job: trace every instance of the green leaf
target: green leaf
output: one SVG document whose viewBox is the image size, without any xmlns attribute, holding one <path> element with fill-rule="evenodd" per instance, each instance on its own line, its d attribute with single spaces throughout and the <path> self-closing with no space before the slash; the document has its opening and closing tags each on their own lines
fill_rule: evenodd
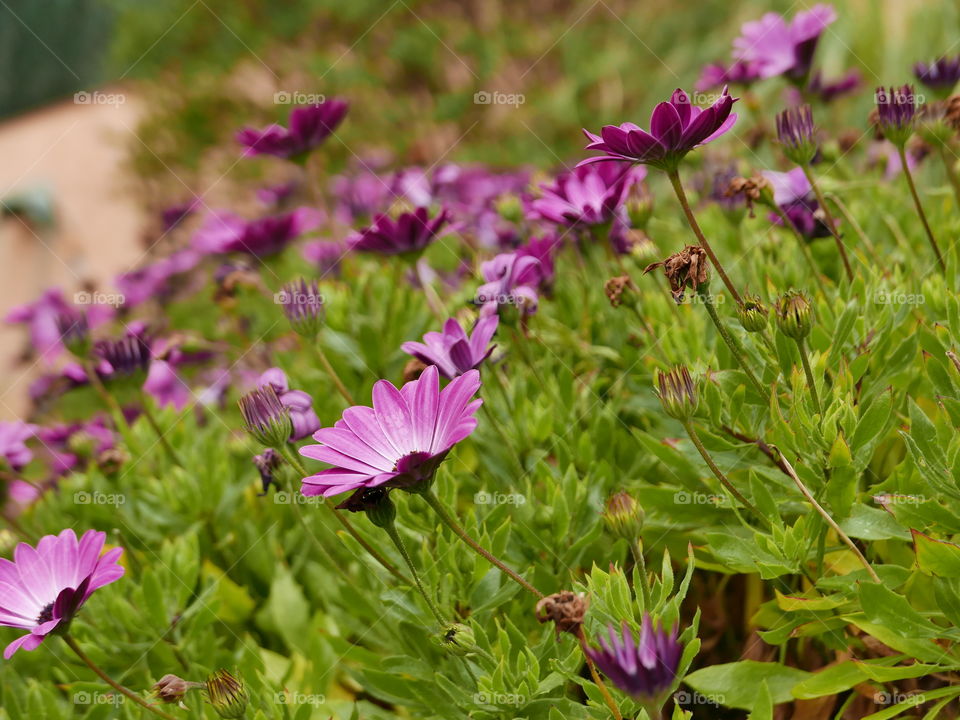
<svg viewBox="0 0 960 720">
<path fill-rule="evenodd" d="M 775 704 L 788 702 L 793 699 L 792 690 L 799 683 L 811 677 L 811 673 L 776 663 L 766 663 L 747 660 L 738 662 L 711 666 L 697 671 L 685 677 L 684 682 L 699 693 L 709 696 L 715 696 L 725 706 L 748 710 L 753 710 L 758 700 L 757 688 L 762 682 L 767 685 L 771 701 Z"/>
<path fill-rule="evenodd" d="M 913 537 L 917 563 L 921 571 L 929 575 L 944 578 L 960 578 L 960 545 L 932 538 L 916 530 L 911 530 Z"/>
</svg>

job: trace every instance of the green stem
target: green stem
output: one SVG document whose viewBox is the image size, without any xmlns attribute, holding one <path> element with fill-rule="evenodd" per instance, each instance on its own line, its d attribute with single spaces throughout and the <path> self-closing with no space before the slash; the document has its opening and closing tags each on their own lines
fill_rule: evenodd
<svg viewBox="0 0 960 720">
<path fill-rule="evenodd" d="M 803 171 L 816 196 L 819 206 L 823 212 L 830 231 L 835 240 L 848 279 L 852 284 L 853 278 L 853 273 L 846 250 L 841 238 L 835 221 L 812 171 L 808 165 L 802 165 Z"/>
<path fill-rule="evenodd" d="M 953 162 L 948 155 L 948 149 L 942 142 L 940 145 L 940 153 L 948 179 L 954 191 L 958 206 L 960 206 L 960 177 L 957 173 Z"/>
<path fill-rule="evenodd" d="M 318 359 L 339 393 L 348 404 L 352 406 L 354 402 L 351 394 L 342 381 L 330 362 L 320 345 L 318 340 L 314 340 L 312 344 Z"/>
<path fill-rule="evenodd" d="M 714 267 L 718 274 L 738 305 L 742 304 L 742 298 L 730 280 L 702 231 L 693 213 L 682 185 L 678 171 L 672 170 L 667 173 L 676 195 L 690 226 L 697 238 L 700 245 L 708 255 Z"/>
<path fill-rule="evenodd" d="M 415 585 L 433 615 L 442 627 L 447 622 L 425 590 L 419 575 L 405 546 L 396 528 L 395 522 L 391 522 L 385 525 L 384 529 L 390 537 L 409 569 Z"/>
<path fill-rule="evenodd" d="M 807 242 L 798 229 L 789 218 L 780 206 L 775 203 L 773 205 L 774 210 L 785 226 L 789 228 L 796 239 L 803 255 L 816 281 L 821 293 L 829 305 L 829 300 L 822 276 L 817 266 Z"/>
<path fill-rule="evenodd" d="M 805 344 L 802 338 L 797 338 L 796 340 L 807 384 L 813 400 L 817 413 L 822 416 L 822 407 L 820 403 L 815 381 L 809 361 Z"/>
<path fill-rule="evenodd" d="M 722 323 L 717 313 L 712 300 L 706 292 L 700 292 L 699 296 L 702 300 L 710 317 L 722 338 L 727 345 L 735 359 L 744 371 L 754 388 L 761 398 L 768 397 L 769 393 L 765 390 L 756 377 L 748 364 L 741 348 Z"/>
<path fill-rule="evenodd" d="M 167 439 L 164 433 L 149 406 L 149 399 L 146 394 L 141 389 L 140 396 L 142 412 L 148 423 L 156 434 L 161 445 L 172 462 L 182 468 L 186 468 L 184 464 L 177 453 Z"/>
<path fill-rule="evenodd" d="M 935 255 L 942 271 L 946 274 L 946 265 L 940 249 L 928 221 L 915 185 L 912 173 L 909 168 L 904 146 L 901 145 L 897 147 L 900 158 L 903 172 L 908 184 L 916 210 Z"/>
<path fill-rule="evenodd" d="M 637 540 L 630 543 L 630 548 L 636 565 L 639 570 L 641 578 L 641 592 L 643 600 L 643 607 L 644 611 L 648 611 L 651 604 L 651 593 L 641 538 L 637 538 Z"/>
<path fill-rule="evenodd" d="M 176 720 L 173 716 L 155 707 L 131 690 L 116 682 L 84 653 L 72 636 L 63 632 L 62 637 L 67 645 L 78 657 L 84 663 L 99 677 L 111 687 L 136 703 L 146 710 L 165 720 Z"/>
<path fill-rule="evenodd" d="M 500 423 L 491 410 L 486 402 L 480 406 L 489 422 L 494 428 L 504 445 L 507 449 L 519 473 L 518 477 L 524 476 L 525 472 L 520 456 L 512 441 L 502 428 Z"/>
<path fill-rule="evenodd" d="M 130 435 L 130 428 L 118 402 L 108 391 L 97 373 L 95 366 L 90 362 L 85 362 L 84 367 L 88 380 L 106 406 L 113 419 L 118 433 Z"/>
<path fill-rule="evenodd" d="M 516 583 L 539 599 L 544 598 L 543 594 L 521 576 L 476 542 L 459 524 L 456 520 L 443 505 L 430 487 L 417 493 L 431 506 L 443 523 L 447 525 L 458 537 L 476 552 L 511 578 Z"/>
</svg>

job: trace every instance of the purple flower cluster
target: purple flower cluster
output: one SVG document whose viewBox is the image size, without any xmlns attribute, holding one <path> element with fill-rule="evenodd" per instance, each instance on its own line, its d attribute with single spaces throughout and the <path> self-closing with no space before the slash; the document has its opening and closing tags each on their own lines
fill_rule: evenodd
<svg viewBox="0 0 960 720">
<path fill-rule="evenodd" d="M 319 227 L 323 219 L 322 213 L 311 208 L 302 207 L 290 212 L 247 221 L 230 212 L 217 212 L 210 215 L 192 239 L 193 248 L 205 254 L 220 254 L 234 252 L 241 252 L 260 258 L 275 254 L 282 250 L 294 239 Z"/>
</svg>

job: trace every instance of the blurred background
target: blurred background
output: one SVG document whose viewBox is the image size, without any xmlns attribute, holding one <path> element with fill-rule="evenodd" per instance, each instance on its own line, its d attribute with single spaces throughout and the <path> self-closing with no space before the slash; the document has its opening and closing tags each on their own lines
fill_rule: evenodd
<svg viewBox="0 0 960 720">
<path fill-rule="evenodd" d="M 547 172 L 582 157 L 582 128 L 633 120 L 644 126 L 653 104 L 679 86 L 691 89 L 704 63 L 729 60 L 730 45 L 741 24 L 771 10 L 791 14 L 815 4 L 782 0 L 576 0 L 300 0 L 294 4 L 253 0 L 0 0 L 0 312 L 36 298 L 49 286 L 60 286 L 68 294 L 85 290 L 112 291 L 112 277 L 143 264 L 159 233 L 161 210 L 201 196 L 203 208 L 241 207 L 250 200 L 234 191 L 253 177 L 269 182 L 282 163 L 242 162 L 232 136 L 240 126 L 283 122 L 292 106 L 320 95 L 348 97 L 352 106 L 348 119 L 321 155 L 331 174 L 357 163 L 436 165 L 445 162 L 483 162 L 497 166 L 529 166 Z M 818 51 L 818 64 L 828 77 L 859 68 L 866 87 L 910 81 L 913 61 L 959 52 L 958 3 L 947 0 L 834 0 L 840 19 L 826 31 Z M 833 118 L 817 118 L 825 128 L 865 127 L 872 95 L 867 91 L 833 104 Z M 13 387 L 31 368 L 14 368 L 23 337 L 16 328 L 3 327 L 1 361 Z M 760 86 L 760 105 L 768 103 L 771 116 L 783 103 L 783 85 Z M 15 393 L 4 392 L 0 413 L 13 417 L 19 408 Z"/>
</svg>

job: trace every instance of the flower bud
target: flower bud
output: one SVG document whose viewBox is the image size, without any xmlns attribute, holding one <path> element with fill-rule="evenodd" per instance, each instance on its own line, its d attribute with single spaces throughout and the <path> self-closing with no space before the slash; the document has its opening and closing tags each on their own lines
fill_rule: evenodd
<svg viewBox="0 0 960 720">
<path fill-rule="evenodd" d="M 495 207 L 498 214 L 507 221 L 515 223 L 520 223 L 523 219 L 523 208 L 520 199 L 513 195 L 506 194 L 499 197 L 495 202 Z"/>
<path fill-rule="evenodd" d="M 796 340 L 801 340 L 809 334 L 812 328 L 813 318 L 812 305 L 805 293 L 794 291 L 788 291 L 776 302 L 776 315 L 778 327 L 783 334 Z"/>
<path fill-rule="evenodd" d="M 450 623 L 431 637 L 431 641 L 440 648 L 454 655 L 461 656 L 469 654 L 476 649 L 474 632 L 469 626 L 459 623 Z"/>
<path fill-rule="evenodd" d="M 658 395 L 664 410 L 669 416 L 681 421 L 688 421 L 696 412 L 698 405 L 698 395 L 696 386 L 686 367 L 681 365 L 668 372 L 658 372 L 657 376 L 658 390 Z"/>
<path fill-rule="evenodd" d="M 91 350 L 91 344 L 89 327 L 86 315 L 82 313 L 75 317 L 66 313 L 62 312 L 57 314 L 55 321 L 62 343 L 71 354 L 78 358 L 85 359 Z"/>
<path fill-rule="evenodd" d="M 738 316 L 741 324 L 744 329 L 749 332 L 762 332 L 767 326 L 769 313 L 768 309 L 757 296 L 746 296 L 738 308 Z"/>
<path fill-rule="evenodd" d="M 645 514 L 640 504 L 626 491 L 620 491 L 610 496 L 606 501 L 602 519 L 609 530 L 616 535 L 632 542 L 637 539 L 643 526 Z"/>
<path fill-rule="evenodd" d="M 235 720 L 244 716 L 248 702 L 248 696 L 242 680 L 234 676 L 224 669 L 220 669 L 208 677 L 205 683 L 207 701 L 220 717 Z"/>
<path fill-rule="evenodd" d="M 265 385 L 248 393 L 240 398 L 239 403 L 241 414 L 245 422 L 245 429 L 260 443 L 266 446 L 275 448 L 284 446 L 293 432 L 292 423 L 288 408 L 282 405 L 272 385 Z"/>
<path fill-rule="evenodd" d="M 798 165 L 805 166 L 809 164 L 817 154 L 818 146 L 812 115 L 812 111 L 809 105 L 801 105 L 786 110 L 777 115 L 776 120 L 778 139 L 787 158 Z"/>
<path fill-rule="evenodd" d="M 288 283 L 276 296 L 291 327 L 297 334 L 309 338 L 316 338 L 322 327 L 324 319 L 323 297 L 319 291 L 318 283 L 315 279 L 309 283 L 302 278 L 295 282 Z"/>
<path fill-rule="evenodd" d="M 185 680 L 173 674 L 165 674 L 158 682 L 153 685 L 152 690 L 154 694 L 161 702 L 171 704 L 175 703 L 183 707 L 182 700 L 188 691 L 192 689 L 205 687 L 204 683 L 198 683 Z"/>
</svg>

